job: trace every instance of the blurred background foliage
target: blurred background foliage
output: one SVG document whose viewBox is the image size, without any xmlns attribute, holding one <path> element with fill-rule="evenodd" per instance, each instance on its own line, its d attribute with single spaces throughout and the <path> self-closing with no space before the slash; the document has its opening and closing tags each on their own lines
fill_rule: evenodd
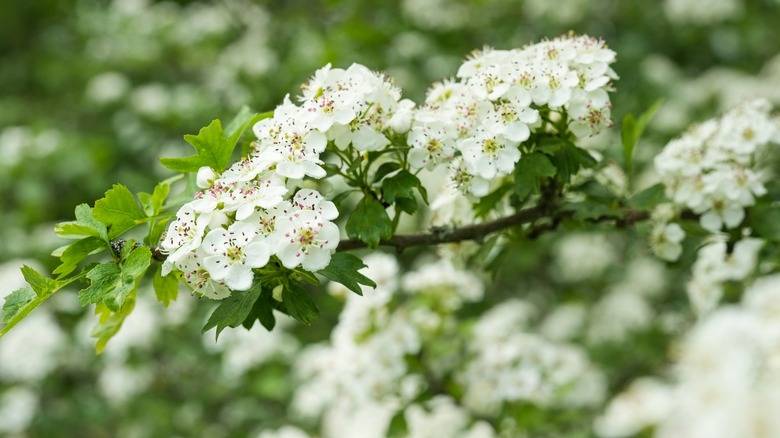
<svg viewBox="0 0 780 438">
<path fill-rule="evenodd" d="M 13 286 L 22 259 L 48 270 L 56 266 L 49 254 L 58 244 L 52 231 L 53 223 L 71 219 L 76 204 L 93 202 L 116 181 L 136 191 L 150 191 L 156 182 L 171 175 L 156 159 L 190 153 L 181 136 L 208 124 L 213 118 L 230 119 L 243 104 L 261 112 L 271 109 L 325 63 L 346 67 L 354 61 L 391 74 L 408 97 L 421 102 L 430 83 L 452 76 L 467 53 L 480 47 L 513 48 L 571 31 L 602 37 L 617 54 L 618 92 L 612 95 L 614 120 L 643 111 L 659 98 L 667 99 L 640 147 L 637 168 L 646 171 L 654 153 L 690 123 L 711 116 L 745 97 L 760 95 L 780 104 L 780 2 L 769 0 L 722 1 L 562 0 L 507 0 L 293 1 L 7 0 L 0 2 L 0 244 L 1 284 Z M 139 303 L 139 322 L 124 329 L 104 356 L 95 357 L 87 334 L 92 317 L 77 306 L 75 295 L 63 292 L 38 319 L 28 321 L 29 341 L 0 339 L 0 400 L 17 399 L 15 411 L 0 402 L 0 417 L 7 421 L 0 433 L 35 436 L 244 436 L 285 423 L 286 405 L 294 389 L 290 379 L 290 359 L 299 346 L 327 339 L 342 304 L 325 293 L 318 299 L 325 318 L 311 327 L 291 326 L 269 335 L 260 328 L 215 346 L 210 332 L 202 339 L 199 328 L 211 307 L 185 294 L 164 314 L 156 302 Z M 463 312 L 476 315 L 492 304 L 518 295 L 548 310 L 569 302 L 597 302 L 622 276 L 621 266 L 603 267 L 594 275 L 565 279 L 553 267 L 566 230 L 523 245 L 511 255 L 481 304 Z M 634 333 L 634 343 L 597 343 L 588 353 L 606 371 L 611 392 L 638 375 L 657 372 L 666 359 L 671 322 L 658 318 Z M 681 280 L 661 266 L 659 273 L 673 293 L 652 298 L 652 312 L 685 313 L 685 296 L 678 291 Z M 608 233 L 613 263 L 647 249 L 629 233 Z M 610 156 L 618 156 L 618 129 L 592 140 L 588 146 Z M 537 417 L 538 436 L 586 436 L 590 433 L 549 431 Z M 639 172 L 639 181 L 652 181 L 652 171 Z M 573 423 L 581 426 L 592 413 L 584 413 Z M 412 267 L 412 255 L 401 261 Z M 571 420 L 560 412 L 562 425 Z"/>
</svg>

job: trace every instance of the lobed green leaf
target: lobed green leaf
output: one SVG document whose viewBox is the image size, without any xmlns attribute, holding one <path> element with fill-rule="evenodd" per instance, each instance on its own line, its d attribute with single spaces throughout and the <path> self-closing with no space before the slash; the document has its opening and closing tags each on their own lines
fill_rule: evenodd
<svg viewBox="0 0 780 438">
<path fill-rule="evenodd" d="M 540 194 L 541 183 L 544 178 L 556 176 L 556 168 L 547 156 L 539 152 L 530 153 L 522 155 L 515 168 L 515 182 L 514 191 L 520 201 L 532 194 Z"/>
<path fill-rule="evenodd" d="M 250 315 L 255 303 L 261 295 L 262 288 L 259 282 L 246 291 L 234 291 L 232 295 L 221 301 L 219 305 L 211 315 L 202 330 L 204 333 L 210 329 L 216 327 L 216 338 L 218 339 L 219 334 L 227 327 L 235 328 L 242 324 Z"/>
<path fill-rule="evenodd" d="M 59 236 L 65 238 L 72 238 L 82 236 L 89 236 L 99 238 L 108 243 L 109 240 L 106 225 L 100 222 L 93 217 L 92 209 L 86 204 L 80 204 L 75 209 L 75 213 L 76 221 L 65 222 L 59 223 L 55 225 L 55 233 Z"/>
<path fill-rule="evenodd" d="M 393 225 L 385 209 L 380 202 L 371 196 L 365 196 L 358 203 L 347 221 L 345 228 L 348 235 L 351 239 L 359 239 L 367 244 L 370 248 L 376 248 L 382 239 L 387 240 L 391 238 L 393 233 Z"/>
<path fill-rule="evenodd" d="M 331 260 L 328 266 L 317 272 L 332 281 L 342 284 L 350 290 L 359 295 L 363 295 L 360 284 L 375 288 L 377 284 L 369 278 L 359 272 L 359 270 L 366 267 L 362 260 L 353 254 L 345 253 L 336 253 L 332 255 Z"/>
<path fill-rule="evenodd" d="M 138 220 L 144 219 L 147 217 L 128 188 L 120 184 L 115 184 L 112 189 L 108 190 L 105 194 L 104 198 L 96 201 L 93 212 L 94 218 L 98 220 L 109 227 L 108 237 L 112 239 L 118 236 L 138 224 Z"/>
<path fill-rule="evenodd" d="M 171 302 L 176 300 L 178 296 L 178 280 L 172 273 L 164 277 L 161 275 L 162 265 L 159 265 L 153 277 L 153 286 L 157 299 L 162 303 L 164 307 L 168 307 Z"/>
</svg>

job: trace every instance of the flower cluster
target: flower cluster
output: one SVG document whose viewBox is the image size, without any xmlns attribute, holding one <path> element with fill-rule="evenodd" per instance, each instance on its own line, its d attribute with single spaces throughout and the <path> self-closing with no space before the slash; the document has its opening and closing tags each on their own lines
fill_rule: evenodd
<svg viewBox="0 0 780 438">
<path fill-rule="evenodd" d="M 655 165 L 666 188 L 666 195 L 679 207 L 687 208 L 700 215 L 700 226 L 712 232 L 719 232 L 724 226 L 728 229 L 736 228 L 745 217 L 745 208 L 753 205 L 756 198 L 766 194 L 766 189 L 762 181 L 760 153 L 766 151 L 768 143 L 780 141 L 780 124 L 768 114 L 772 106 L 765 99 L 757 99 L 747 102 L 718 118 L 709 120 L 695 127 L 679 138 L 672 140 L 655 159 Z M 665 230 L 672 241 L 679 240 L 679 230 Z"/>
<path fill-rule="evenodd" d="M 632 436 L 648 426 L 656 426 L 656 437 L 681 437 L 779 436 L 780 423 L 776 414 L 780 408 L 780 368 L 777 361 L 780 338 L 780 307 L 780 277 L 776 274 L 758 280 L 747 290 L 741 304 L 721 307 L 699 323 L 693 330 L 682 345 L 680 359 L 675 371 L 677 382 L 673 385 L 649 378 L 638 379 L 627 391 L 615 398 L 594 425 L 599 436 L 612 437 Z"/>
<path fill-rule="evenodd" d="M 304 177 L 319 179 L 327 176 L 320 156 L 331 141 L 339 149 L 354 148 L 358 153 L 387 147 L 392 132 L 405 132 L 411 122 L 413 102 L 400 99 L 400 92 L 389 79 L 357 63 L 345 70 L 326 66 L 318 71 L 304 87 L 300 105 L 294 104 L 288 96 L 275 110 L 273 117 L 260 121 L 252 128 L 257 138 L 249 155 L 220 174 L 206 166 L 199 171 L 197 181 L 202 190 L 178 211 L 176 220 L 170 225 L 160 247 L 169 254 L 162 273 L 166 276 L 174 267 L 182 272 L 184 280 L 202 295 L 217 299 L 228 296 L 231 290 L 246 290 L 252 286 L 255 269 L 263 267 L 275 256 L 288 269 L 300 268 L 312 272 L 326 268 L 339 241 L 339 229 L 333 222 L 339 215 L 335 205 L 313 189 L 299 189 L 292 199 L 285 199 Z"/>
<path fill-rule="evenodd" d="M 610 113 L 611 105 L 607 92 L 616 76 L 610 65 L 615 59 L 615 53 L 606 47 L 603 41 L 585 36 L 565 36 L 515 50 L 496 50 L 487 48 L 472 55 L 458 70 L 457 79 L 436 84 L 429 92 L 425 104 L 415 114 L 408 137 L 410 163 L 413 167 L 430 169 L 442 163 L 450 163 L 452 181 L 462 192 L 484 197 L 492 180 L 510 174 L 521 155 L 519 146 L 531 136 L 532 131 L 543 131 L 563 126 L 577 137 L 592 135 L 611 125 Z"/>
<path fill-rule="evenodd" d="M 492 309 L 481 317 L 474 329 L 474 337 L 471 347 L 474 357 L 458 378 L 465 390 L 463 403 L 474 411 L 489 415 L 499 411 L 504 403 L 526 401 L 543 406 L 558 405 L 587 405 L 600 403 L 602 396 L 603 377 L 590 363 L 585 352 L 576 346 L 551 342 L 535 334 L 519 330 L 530 316 L 531 308 L 527 303 L 517 300 L 510 300 Z"/>
</svg>

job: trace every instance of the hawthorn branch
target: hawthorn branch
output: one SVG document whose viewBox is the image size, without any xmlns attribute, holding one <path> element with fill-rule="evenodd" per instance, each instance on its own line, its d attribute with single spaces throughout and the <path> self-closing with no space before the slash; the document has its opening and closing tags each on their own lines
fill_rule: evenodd
<svg viewBox="0 0 780 438">
<path fill-rule="evenodd" d="M 479 241 L 491 234 L 521 225 L 534 223 L 542 219 L 550 219 L 528 230 L 527 237 L 533 239 L 537 238 L 543 233 L 555 230 L 563 219 L 574 215 L 574 211 L 560 211 L 550 214 L 549 209 L 544 206 L 536 206 L 522 210 L 514 214 L 491 221 L 452 229 L 442 228 L 433 228 L 430 232 L 405 235 L 397 235 L 388 240 L 380 241 L 379 246 L 393 247 L 400 253 L 407 248 L 417 246 L 427 246 L 471 240 Z M 592 224 L 613 221 L 616 228 L 624 229 L 632 227 L 636 223 L 650 218 L 648 212 L 627 208 L 621 210 L 621 217 L 605 216 L 590 220 Z M 342 240 L 337 248 L 337 252 L 366 248 L 366 244 L 360 240 L 351 239 Z"/>
<path fill-rule="evenodd" d="M 521 210 L 511 215 L 490 221 L 456 228 L 438 227 L 432 228 L 430 232 L 405 235 L 395 235 L 391 239 L 380 241 L 379 246 L 392 247 L 399 253 L 403 252 L 406 248 L 418 246 L 427 246 L 471 240 L 480 241 L 491 234 L 525 224 L 532 224 L 543 219 L 547 220 L 528 229 L 526 236 L 530 239 L 534 239 L 547 232 L 554 231 L 563 219 L 574 215 L 574 211 L 564 211 L 550 212 L 549 206 L 540 205 Z M 614 222 L 615 227 L 623 229 L 632 227 L 636 223 L 649 218 L 649 212 L 628 208 L 620 209 L 622 214 L 618 217 L 604 216 L 588 221 L 592 223 Z M 338 252 L 367 248 L 364 242 L 354 239 L 341 240 L 336 250 Z M 160 262 L 166 261 L 167 255 L 157 246 L 150 248 L 154 260 Z M 112 242 L 113 249 L 117 255 L 126 242 L 120 239 Z M 136 243 L 136 247 L 143 245 Z"/>
<path fill-rule="evenodd" d="M 471 240 L 480 240 L 492 233 L 520 225 L 534 222 L 545 217 L 545 208 L 537 206 L 518 211 L 514 214 L 488 222 L 450 229 L 444 228 L 433 228 L 430 232 L 407 235 L 396 235 L 388 240 L 381 241 L 379 245 L 394 247 L 400 252 L 409 247 L 433 245 Z M 366 248 L 366 244 L 360 240 L 351 239 L 342 240 L 337 248 L 337 252 Z"/>
</svg>

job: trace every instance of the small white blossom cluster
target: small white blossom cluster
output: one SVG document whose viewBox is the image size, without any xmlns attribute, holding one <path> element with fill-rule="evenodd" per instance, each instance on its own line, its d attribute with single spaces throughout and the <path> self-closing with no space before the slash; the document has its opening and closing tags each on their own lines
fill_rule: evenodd
<svg viewBox="0 0 780 438">
<path fill-rule="evenodd" d="M 517 300 L 509 300 L 484 314 L 474 328 L 474 337 L 470 345 L 474 356 L 459 377 L 464 389 L 463 403 L 474 411 L 489 415 L 494 414 L 507 402 L 527 401 L 543 406 L 568 404 L 591 405 L 599 403 L 603 396 L 603 377 L 590 363 L 586 353 L 576 346 L 551 342 L 538 335 L 521 330 L 530 314 L 529 305 Z"/>
<path fill-rule="evenodd" d="M 780 138 L 780 123 L 770 115 L 771 104 L 763 98 L 748 101 L 718 118 L 709 120 L 694 127 L 682 136 L 669 142 L 655 160 L 655 166 L 666 188 L 666 194 L 676 206 L 689 209 L 700 216 L 700 225 L 710 232 L 720 232 L 723 228 L 732 229 L 740 225 L 745 216 L 745 208 L 754 205 L 756 198 L 766 194 L 766 189 L 762 181 L 762 165 L 761 154 L 766 151 L 768 143 L 777 143 Z M 682 240 L 681 229 L 664 226 L 653 232 L 659 241 L 673 244 Z M 676 252 L 668 247 L 666 251 L 670 260 Z"/>
<path fill-rule="evenodd" d="M 539 109 L 546 108 L 554 112 L 549 117 L 557 124 L 564 115 L 566 128 L 577 137 L 589 136 L 612 124 L 610 117 L 611 105 L 607 91 L 611 90 L 611 80 L 618 78 L 609 65 L 615 60 L 615 52 L 607 48 L 603 41 L 587 36 L 564 36 L 518 49 L 510 50 L 485 49 L 472 55 L 458 70 L 457 79 L 436 84 L 429 92 L 424 105 L 415 113 L 408 139 L 410 164 L 415 167 L 431 169 L 439 164 L 449 164 L 452 182 L 463 192 L 479 196 L 487 195 L 491 181 L 511 173 L 521 156 L 520 145 L 528 139 L 533 131 L 551 129 Z"/>
<path fill-rule="evenodd" d="M 307 347 L 299 357 L 295 369 L 300 381 L 292 402 L 293 410 L 304 419 L 319 419 L 322 437 L 384 438 L 393 417 L 401 411 L 407 421 L 409 436 L 418 437 L 429 436 L 432 429 L 449 436 L 494 437 L 494 432 L 488 424 L 472 421 L 468 411 L 447 396 L 442 396 L 424 406 L 414 404 L 414 400 L 426 389 L 426 378 L 410 365 L 408 357 L 424 355 L 427 369 L 439 374 L 447 365 L 450 372 L 459 360 L 451 356 L 437 360 L 442 352 L 425 350 L 433 343 L 440 346 L 442 332 L 453 334 L 458 325 L 453 314 L 464 301 L 480 299 L 482 287 L 476 278 L 465 273 L 424 278 L 433 271 L 425 267 L 399 279 L 399 267 L 394 257 L 386 254 L 373 254 L 365 258 L 368 268 L 364 273 L 377 282 L 376 290 L 366 290 L 365 296 L 345 294 L 346 303 L 338 324 L 331 333 L 330 342 Z M 400 304 L 395 302 L 401 285 L 408 292 L 410 301 Z M 452 274 L 456 271 L 443 262 L 427 266 L 446 268 Z M 431 302 L 442 304 L 434 309 L 424 304 Z"/>
<path fill-rule="evenodd" d="M 372 72 L 362 65 L 354 64 L 346 70 L 324 66 L 303 87 L 302 103 L 296 106 L 288 97 L 274 110 L 274 117 L 262 120 L 252 127 L 257 138 L 250 154 L 219 175 L 206 166 L 198 172 L 198 185 L 202 188 L 193 201 L 182 206 L 159 246 L 169 254 L 162 272 L 166 276 L 174 267 L 183 273 L 184 280 L 197 292 L 214 299 L 228 297 L 231 290 L 246 290 L 252 285 L 255 268 L 262 268 L 275 255 L 287 269 L 299 267 L 315 273 L 327 266 L 340 238 L 338 227 L 332 221 L 338 217 L 338 209 L 315 190 L 301 188 L 288 200 L 289 186 L 297 186 L 304 177 L 319 179 L 326 175 L 320 155 L 331 140 L 339 149 L 353 148 L 359 152 L 382 149 L 390 144 L 388 134 L 407 131 L 411 122 L 413 102 L 400 99 L 400 92 L 386 77 Z"/>
<path fill-rule="evenodd" d="M 647 427 L 655 426 L 655 437 L 725 438 L 730 437 L 769 437 L 780 436 L 780 361 L 780 277 L 776 274 L 758 279 L 746 292 L 741 304 L 721 307 L 700 321 L 683 343 L 679 362 L 675 369 L 676 385 L 646 378 L 638 380 L 625 392 L 612 400 L 605 412 L 594 424 L 596 433 L 604 437 L 630 437 Z"/>
<path fill-rule="evenodd" d="M 709 242 L 699 249 L 696 261 L 692 268 L 692 277 L 687 286 L 687 292 L 692 305 L 697 314 L 706 314 L 715 308 L 723 295 L 723 284 L 728 281 L 741 281 L 749 277 L 754 271 L 757 265 L 759 252 L 764 244 L 764 240 L 753 238 L 745 238 L 735 243 L 733 248 L 729 249 L 724 236 L 713 236 Z"/>
</svg>

